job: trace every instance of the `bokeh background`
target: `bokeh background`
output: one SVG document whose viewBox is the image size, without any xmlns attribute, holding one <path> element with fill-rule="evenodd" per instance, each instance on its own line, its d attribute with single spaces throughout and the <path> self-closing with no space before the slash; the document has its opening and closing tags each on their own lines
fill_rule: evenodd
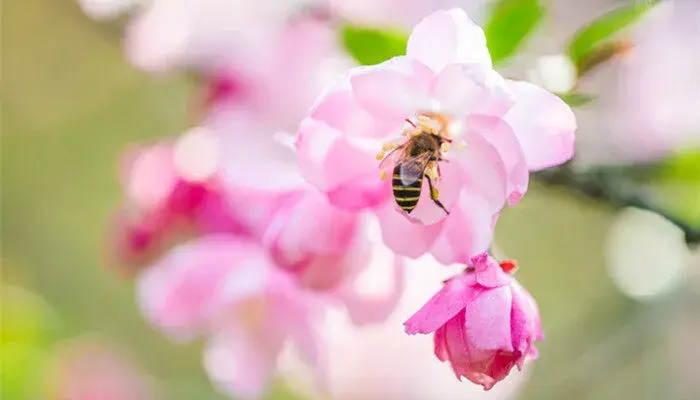
<svg viewBox="0 0 700 400">
<path fill-rule="evenodd" d="M 105 237 L 110 217 L 122 194 L 117 177 L 116 159 L 129 143 L 174 135 L 189 128 L 193 81 L 183 73 L 154 77 L 131 66 L 124 57 L 121 22 L 105 23 L 93 21 L 71 0 L 5 0 L 2 5 L 2 290 L 2 399 L 15 400 L 45 398 L 52 362 L 61 348 L 79 339 L 104 344 L 130 360 L 157 390 L 154 398 L 193 400 L 224 399 L 211 388 L 201 366 L 200 344 L 173 345 L 145 323 L 135 303 L 133 283 L 105 268 Z M 686 244 L 683 233 L 665 219 L 584 196 L 565 187 L 536 182 L 520 206 L 506 211 L 499 221 L 496 243 L 503 252 L 518 259 L 522 267 L 518 277 L 539 302 L 547 339 L 539 346 L 541 357 L 528 372 L 524 388 L 510 397 L 522 399 L 700 399 L 700 342 L 700 259 L 697 244 Z M 654 205 L 690 227 L 700 226 L 700 162 L 673 162 L 660 174 L 648 175 L 642 167 L 622 171 L 613 167 L 611 174 L 628 174 L 655 201 Z M 625 1 L 550 1 L 547 19 L 521 53 L 501 70 L 524 78 L 541 55 L 560 53 L 565 39 L 588 20 Z M 597 133 L 603 105 L 576 110 L 580 120 L 579 138 Z M 603 90 L 616 80 L 614 60 L 586 82 L 591 91 Z M 293 396 L 282 387 L 271 398 Z M 654 256 L 637 257 L 650 248 Z M 689 117 L 700 118 L 696 108 Z M 657 101 L 664 102 L 663 89 Z"/>
</svg>

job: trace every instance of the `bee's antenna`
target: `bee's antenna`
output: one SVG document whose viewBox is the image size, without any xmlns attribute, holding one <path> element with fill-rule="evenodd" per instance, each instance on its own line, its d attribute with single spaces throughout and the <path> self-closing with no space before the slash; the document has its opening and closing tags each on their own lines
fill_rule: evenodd
<svg viewBox="0 0 700 400">
<path fill-rule="evenodd" d="M 405 118 L 406 123 L 407 122 L 415 128 L 417 128 L 417 127 L 414 122 L 412 122 L 409 118 Z"/>
</svg>

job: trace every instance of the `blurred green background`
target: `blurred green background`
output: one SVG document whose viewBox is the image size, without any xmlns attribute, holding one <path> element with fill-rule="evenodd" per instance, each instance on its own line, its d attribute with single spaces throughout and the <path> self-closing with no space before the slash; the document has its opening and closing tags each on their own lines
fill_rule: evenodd
<svg viewBox="0 0 700 400">
<path fill-rule="evenodd" d="M 3 394 L 8 400 L 37 399 L 41 356 L 56 340 L 94 331 L 114 338 L 134 355 L 142 368 L 161 382 L 165 399 L 217 399 L 201 369 L 199 345 L 173 346 L 144 322 L 135 304 L 132 284 L 104 268 L 103 238 L 111 211 L 120 197 L 115 160 L 129 142 L 181 133 L 187 126 L 187 103 L 192 87 L 183 76 L 154 78 L 132 68 L 124 59 L 117 29 L 88 19 L 71 0 L 5 0 L 2 5 L 2 242 Z M 623 296 L 611 280 L 602 255 L 606 235 L 616 211 L 604 205 L 574 197 L 564 191 L 534 186 L 524 201 L 501 218 L 497 238 L 499 246 L 523 266 L 518 278 L 538 298 L 547 339 L 540 347 L 541 356 L 520 399 L 700 399 L 693 377 L 700 377 L 700 372 L 688 372 L 676 347 L 698 348 L 697 333 L 694 341 L 679 342 L 677 331 L 698 325 L 698 291 L 684 290 L 668 297 L 642 304 Z M 8 287 L 23 287 L 41 297 L 42 301 Z"/>
</svg>

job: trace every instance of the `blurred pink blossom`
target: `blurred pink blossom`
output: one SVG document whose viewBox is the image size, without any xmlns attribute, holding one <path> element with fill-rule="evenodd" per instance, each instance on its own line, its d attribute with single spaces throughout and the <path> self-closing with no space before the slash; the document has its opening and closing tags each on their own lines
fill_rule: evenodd
<svg viewBox="0 0 700 400">
<path fill-rule="evenodd" d="M 205 365 L 212 381 L 226 393 L 238 398 L 257 399 L 264 394 L 273 372 L 277 356 L 286 339 L 297 345 L 309 364 L 318 369 L 317 374 L 323 376 L 320 343 L 318 339 L 314 320 L 318 318 L 317 303 L 297 284 L 292 275 L 276 268 L 261 246 L 242 238 L 229 235 L 210 235 L 176 248 L 139 277 L 139 297 L 144 313 L 150 322 L 175 339 L 188 339 L 198 334 L 212 335 L 205 353 Z"/>
<path fill-rule="evenodd" d="M 327 195 L 333 204 L 351 210 L 372 209 L 379 215 L 385 242 L 400 254 L 415 258 L 429 251 L 443 263 L 466 262 L 472 256 L 486 249 L 491 239 L 494 219 L 506 201 L 513 206 L 527 191 L 529 170 L 553 166 L 568 160 L 573 154 L 573 136 L 576 125 L 572 111 L 559 98 L 534 85 L 522 82 L 508 82 L 492 69 L 483 31 L 460 9 L 434 12 L 415 27 L 410 37 L 406 56 L 397 57 L 378 65 L 353 69 L 322 94 L 301 125 L 296 142 L 301 170 L 307 180 Z M 392 203 L 390 180 L 382 181 L 376 157 L 384 157 L 383 149 L 405 143 L 407 139 L 398 134 L 417 124 L 429 127 L 444 142 L 451 142 L 453 150 L 441 148 L 442 157 L 436 182 L 440 200 L 449 212 L 449 217 L 426 196 L 422 196 L 409 218 Z M 389 163 L 381 173 L 389 175 L 395 164 Z M 430 191 L 427 180 L 423 184 L 424 194 Z"/>
<path fill-rule="evenodd" d="M 415 314 L 404 323 L 408 334 L 434 334 L 435 355 L 442 361 L 450 363 L 458 379 L 464 377 L 488 390 L 508 375 L 514 365 L 521 370 L 526 360 L 538 358 L 533 342 L 545 339 L 541 330 L 539 312 L 535 302 L 526 290 L 516 282 L 510 273 L 514 272 L 514 263 L 508 262 L 498 263 L 486 254 L 481 254 L 472 260 L 473 269 L 446 281 L 444 287 L 436 294 Z"/>
<path fill-rule="evenodd" d="M 168 252 L 138 275 L 140 302 L 147 319 L 173 339 L 188 339 L 201 334 L 211 339 L 205 354 L 205 366 L 213 382 L 225 393 L 242 398 L 258 398 L 263 395 L 274 372 L 277 356 L 285 343 L 294 343 L 322 383 L 324 375 L 322 342 L 318 339 L 317 324 L 327 306 L 337 306 L 347 311 L 356 324 L 381 323 L 394 308 L 403 288 L 401 258 L 394 256 L 393 264 L 386 265 L 385 275 L 392 283 L 392 290 L 381 296 L 366 295 L 356 283 L 371 256 L 368 241 L 362 234 L 366 216 L 335 207 L 324 196 L 298 176 L 290 149 L 274 141 L 271 135 L 254 136 L 264 129 L 246 114 L 233 118 L 228 113 L 225 118 L 212 118 L 203 129 L 217 132 L 217 167 L 204 182 L 216 182 L 219 191 L 204 193 L 222 198 L 223 212 L 215 220 L 232 222 L 237 229 L 200 229 L 192 234 L 189 241 Z M 206 216 L 187 195 L 180 201 L 173 201 L 175 190 L 170 189 L 166 197 L 132 195 L 133 203 L 177 211 L 177 215 L 187 215 L 197 222 Z M 195 166 L 194 160 L 182 155 L 173 162 L 165 156 L 156 167 L 142 171 L 159 171 L 157 177 L 172 164 L 181 174 L 183 165 Z M 252 135 L 250 141 L 240 141 L 224 128 L 241 129 Z M 199 183 L 180 177 L 189 187 Z M 128 176 L 134 178 L 133 160 Z"/>
<path fill-rule="evenodd" d="M 201 154 L 203 148 L 196 146 L 188 150 L 178 150 L 178 143 L 189 136 L 198 135 L 209 135 L 208 131 L 194 129 L 174 143 L 162 142 L 150 146 L 136 147 L 127 150 L 121 160 L 120 178 L 126 193 L 125 203 L 114 215 L 112 224 L 109 228 L 108 245 L 110 262 L 120 264 L 121 269 L 127 268 L 127 272 L 133 272 L 152 260 L 178 241 L 193 236 L 214 233 L 244 233 L 249 228 L 242 223 L 229 203 L 227 190 L 214 168 L 204 175 L 193 173 L 202 171 L 199 161 L 182 154 L 186 152 L 194 152 L 211 160 L 211 154 Z"/>
<path fill-rule="evenodd" d="M 127 356 L 116 349 L 98 340 L 81 338 L 62 342 L 52 354 L 47 372 L 46 390 L 48 399 L 55 400 L 151 400 L 155 398 L 151 378 L 147 377 Z"/>
<path fill-rule="evenodd" d="M 658 3 L 637 25 L 630 38 L 633 47 L 613 65 L 614 83 L 601 96 L 598 112 L 602 114 L 600 126 L 592 127 L 579 144 L 580 152 L 579 161 L 584 164 L 623 164 L 651 161 L 687 147 L 700 147 L 700 119 L 698 115 L 700 104 L 700 38 L 698 32 L 700 17 L 697 1 L 673 0 Z"/>
<path fill-rule="evenodd" d="M 426 335 L 408 336 L 399 327 L 436 292 L 442 287 L 442 281 L 457 271 L 452 267 L 438 267 L 429 255 L 407 263 L 404 280 L 405 287 L 397 307 L 384 324 L 358 327 L 351 320 L 342 310 L 329 310 L 321 331 L 327 346 L 328 378 L 328 395 L 324 396 L 312 387 L 313 376 L 303 365 L 292 347 L 286 348 L 280 361 L 281 372 L 293 389 L 313 399 L 331 398 L 337 400 L 373 400 L 377 399 L 396 400 L 450 400 L 462 398 L 476 400 L 517 398 L 517 392 L 527 380 L 529 369 L 527 364 L 522 372 L 511 373 L 503 382 L 486 393 L 479 386 L 466 384 L 455 379 L 454 373 L 437 359 L 429 350 L 433 347 L 433 337 Z M 363 272 L 358 282 L 364 290 L 380 295 L 391 290 L 391 283 L 387 282 L 385 270 L 393 256 L 391 251 L 377 244 L 369 267 Z M 378 228 L 368 230 L 368 236 L 379 235 Z"/>
<path fill-rule="evenodd" d="M 330 0 L 331 8 L 334 12 L 355 23 L 390 27 L 405 28 L 409 29 L 420 21 L 425 16 L 439 9 L 446 9 L 456 7 L 464 9 L 475 20 L 480 21 L 490 0 L 413 0 L 407 1 L 403 0 Z"/>
</svg>

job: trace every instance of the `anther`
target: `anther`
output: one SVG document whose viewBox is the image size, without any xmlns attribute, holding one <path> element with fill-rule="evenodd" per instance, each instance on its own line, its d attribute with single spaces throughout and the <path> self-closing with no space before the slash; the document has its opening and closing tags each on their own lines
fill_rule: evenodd
<svg viewBox="0 0 700 400">
<path fill-rule="evenodd" d="M 379 176 L 381 180 L 386 180 L 387 176 L 387 174 L 386 170 L 380 170 L 380 172 Z"/>
<path fill-rule="evenodd" d="M 379 161 L 383 160 L 385 156 L 386 155 L 384 151 L 381 151 L 377 153 L 376 158 Z"/>
<path fill-rule="evenodd" d="M 448 142 L 442 142 L 440 146 L 440 148 L 441 152 L 445 153 L 449 151 L 451 147 L 451 144 Z"/>
<path fill-rule="evenodd" d="M 384 151 L 388 151 L 393 149 L 397 147 L 397 144 L 393 143 L 385 143 L 384 145 L 383 143 L 382 150 Z"/>
<path fill-rule="evenodd" d="M 457 144 L 457 149 L 461 150 L 465 148 L 466 148 L 467 144 L 466 141 L 462 140 L 460 140 Z"/>
</svg>

